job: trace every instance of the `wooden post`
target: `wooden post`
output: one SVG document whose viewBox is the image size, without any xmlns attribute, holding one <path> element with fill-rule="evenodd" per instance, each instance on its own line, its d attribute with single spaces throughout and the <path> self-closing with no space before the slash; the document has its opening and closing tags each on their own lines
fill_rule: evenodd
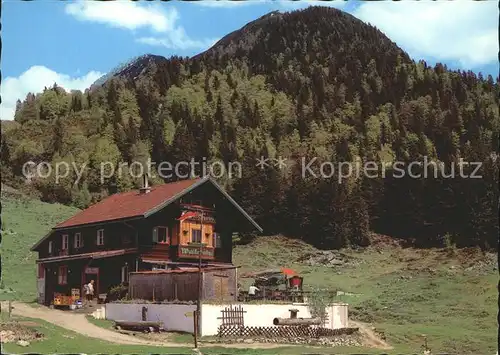
<svg viewBox="0 0 500 355">
<path fill-rule="evenodd" d="M 8 317 L 10 320 L 11 316 L 11 313 L 12 309 L 11 300 L 9 300 L 8 303 Z"/>
<path fill-rule="evenodd" d="M 194 331 L 194 346 L 197 350 L 198 346 L 198 340 L 197 342 L 198 334 L 198 311 L 195 310 L 193 313 Z"/>
<path fill-rule="evenodd" d="M 200 240 L 198 260 L 198 291 L 197 304 L 196 315 L 197 321 L 196 325 L 197 327 L 196 331 L 198 332 L 198 328 L 201 322 L 200 318 L 201 312 L 201 302 L 203 290 L 202 277 L 202 271 L 201 269 L 202 265 L 202 261 L 203 239 L 203 231 L 204 213 L 202 209 L 201 214 L 201 228 L 200 235 L 201 233 Z"/>
<path fill-rule="evenodd" d="M 155 302 L 155 284 L 153 284 L 153 290 L 152 301 Z"/>
</svg>

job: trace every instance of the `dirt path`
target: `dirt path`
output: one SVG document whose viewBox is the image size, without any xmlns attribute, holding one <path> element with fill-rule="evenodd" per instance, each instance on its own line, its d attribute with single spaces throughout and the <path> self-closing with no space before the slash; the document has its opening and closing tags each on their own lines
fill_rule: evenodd
<svg viewBox="0 0 500 355">
<path fill-rule="evenodd" d="M 160 342 L 150 341 L 123 334 L 94 325 L 87 320 L 84 314 L 77 314 L 59 310 L 50 309 L 42 306 L 38 307 L 33 307 L 23 303 L 13 302 L 12 314 L 24 317 L 40 319 L 66 329 L 74 331 L 82 335 L 118 344 L 155 346 L 168 347 L 187 347 L 192 348 L 194 344 L 167 342 Z M 256 349 L 263 348 L 270 348 L 287 347 L 291 345 L 283 344 L 260 344 L 256 343 L 244 344 L 210 344 L 200 344 L 204 347 L 244 348 L 252 348 Z M 1 307 L 4 312 L 8 306 L 6 303 L 2 303 Z"/>
<path fill-rule="evenodd" d="M 367 324 L 360 322 L 349 320 L 350 326 L 359 328 L 359 331 L 362 336 L 364 345 L 368 347 L 371 347 L 380 349 L 389 350 L 393 348 L 386 342 L 379 337 Z"/>
</svg>

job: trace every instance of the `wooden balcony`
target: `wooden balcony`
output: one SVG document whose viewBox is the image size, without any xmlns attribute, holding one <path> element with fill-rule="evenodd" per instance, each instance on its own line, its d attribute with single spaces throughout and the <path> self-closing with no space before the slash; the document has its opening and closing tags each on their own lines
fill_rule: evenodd
<svg viewBox="0 0 500 355">
<path fill-rule="evenodd" d="M 171 259 L 171 247 L 169 244 L 165 243 L 157 243 L 152 246 L 149 246 L 144 249 L 146 249 L 142 254 L 142 256 L 149 259 L 165 261 Z"/>
</svg>

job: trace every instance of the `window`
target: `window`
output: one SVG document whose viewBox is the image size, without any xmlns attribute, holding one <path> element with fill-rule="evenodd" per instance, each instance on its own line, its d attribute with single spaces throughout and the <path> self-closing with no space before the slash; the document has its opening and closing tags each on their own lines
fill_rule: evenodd
<svg viewBox="0 0 500 355">
<path fill-rule="evenodd" d="M 53 243 L 54 242 L 50 241 L 48 243 L 48 253 L 51 254 L 52 254 L 53 248 Z"/>
<path fill-rule="evenodd" d="M 129 272 L 128 269 L 128 265 L 126 265 L 121 268 L 121 282 L 124 283 L 128 283 Z"/>
<path fill-rule="evenodd" d="M 102 229 L 97 231 L 97 245 L 102 246 L 100 245 L 104 245 L 104 230 Z"/>
<path fill-rule="evenodd" d="M 154 228 L 153 229 L 153 241 L 159 243 L 168 243 L 168 228 L 163 226 L 159 226 Z"/>
<path fill-rule="evenodd" d="M 81 234 L 82 233 L 75 233 L 74 240 L 74 248 L 77 249 L 82 247 L 83 245 L 83 240 Z"/>
<path fill-rule="evenodd" d="M 192 229 L 192 243 L 200 243 L 202 242 L 201 235 L 201 229 Z"/>
<path fill-rule="evenodd" d="M 41 279 L 45 277 L 45 268 L 42 264 L 38 264 L 38 278 Z"/>
<path fill-rule="evenodd" d="M 213 244 L 215 248 L 221 248 L 221 239 L 219 234 L 217 233 L 213 233 Z"/>
<path fill-rule="evenodd" d="M 58 284 L 61 285 L 66 285 L 67 283 L 67 266 L 60 266 L 58 272 Z"/>
<path fill-rule="evenodd" d="M 68 248 L 68 235 L 62 235 L 62 250 L 67 250 Z"/>
</svg>

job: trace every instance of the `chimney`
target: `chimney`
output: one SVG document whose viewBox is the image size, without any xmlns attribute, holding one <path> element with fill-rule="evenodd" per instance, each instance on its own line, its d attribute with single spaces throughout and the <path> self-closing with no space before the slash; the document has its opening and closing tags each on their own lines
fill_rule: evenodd
<svg viewBox="0 0 500 355">
<path fill-rule="evenodd" d="M 143 173 L 143 185 L 140 189 L 140 193 L 142 194 L 149 193 L 151 190 L 148 183 L 148 177 L 146 172 L 144 175 Z"/>
</svg>

